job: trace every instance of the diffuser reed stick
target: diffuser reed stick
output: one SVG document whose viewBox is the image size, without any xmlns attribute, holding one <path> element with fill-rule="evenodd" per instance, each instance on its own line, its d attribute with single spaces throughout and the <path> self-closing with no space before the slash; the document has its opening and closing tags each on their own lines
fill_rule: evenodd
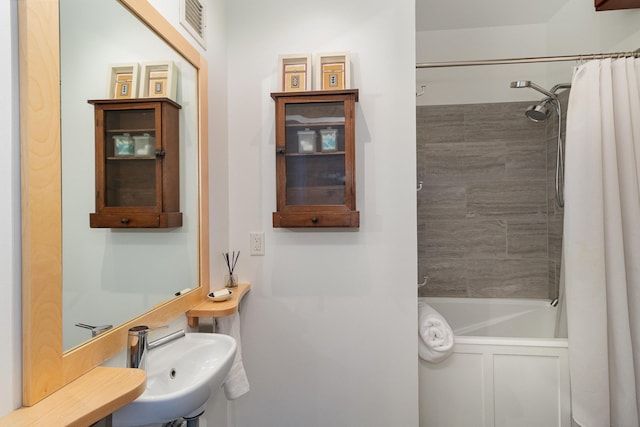
<svg viewBox="0 0 640 427">
<path fill-rule="evenodd" d="M 237 281 L 234 272 L 240 254 L 239 250 L 236 254 L 236 251 L 232 251 L 231 255 L 227 252 L 223 253 L 223 257 L 226 263 L 228 271 L 228 275 L 226 276 L 225 285 L 227 287 L 237 287 Z"/>
</svg>

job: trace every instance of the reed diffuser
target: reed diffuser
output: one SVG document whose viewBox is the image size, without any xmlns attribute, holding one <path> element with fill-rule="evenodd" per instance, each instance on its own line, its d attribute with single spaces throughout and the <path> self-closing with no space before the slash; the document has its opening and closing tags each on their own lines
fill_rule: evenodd
<svg viewBox="0 0 640 427">
<path fill-rule="evenodd" d="M 237 287 L 238 283 L 234 271 L 241 251 L 236 252 L 234 250 L 231 255 L 227 252 L 223 253 L 223 257 L 226 263 L 228 269 L 228 273 L 225 277 L 225 286 L 228 288 Z"/>
</svg>

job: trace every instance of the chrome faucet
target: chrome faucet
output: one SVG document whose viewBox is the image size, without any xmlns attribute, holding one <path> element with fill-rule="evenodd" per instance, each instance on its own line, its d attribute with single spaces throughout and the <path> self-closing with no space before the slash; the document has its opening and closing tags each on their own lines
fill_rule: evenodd
<svg viewBox="0 0 640 427">
<path fill-rule="evenodd" d="M 148 333 L 153 330 L 169 327 L 167 325 L 159 327 L 152 328 L 142 325 L 133 327 L 128 330 L 127 357 L 127 368 L 138 368 L 146 371 L 146 357 L 148 351 L 177 339 L 185 336 L 184 328 L 175 332 L 151 342 L 148 341 Z"/>
</svg>

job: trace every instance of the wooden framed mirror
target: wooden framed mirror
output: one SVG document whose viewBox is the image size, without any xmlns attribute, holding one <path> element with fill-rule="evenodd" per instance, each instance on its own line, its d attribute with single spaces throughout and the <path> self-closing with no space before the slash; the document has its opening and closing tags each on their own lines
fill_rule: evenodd
<svg viewBox="0 0 640 427">
<path fill-rule="evenodd" d="M 119 2 L 153 31 L 196 69 L 198 100 L 198 258 L 199 287 L 183 295 L 171 299 L 80 346 L 64 353 L 62 342 L 62 239 L 61 170 L 59 5 L 57 1 L 45 0 L 23 0 L 18 3 L 19 13 L 21 166 L 22 174 L 22 278 L 23 304 L 23 405 L 31 406 L 124 349 L 127 329 L 134 324 L 160 324 L 176 317 L 204 299 L 209 287 L 208 165 L 207 138 L 207 64 L 198 51 L 146 0 L 111 0 Z"/>
</svg>

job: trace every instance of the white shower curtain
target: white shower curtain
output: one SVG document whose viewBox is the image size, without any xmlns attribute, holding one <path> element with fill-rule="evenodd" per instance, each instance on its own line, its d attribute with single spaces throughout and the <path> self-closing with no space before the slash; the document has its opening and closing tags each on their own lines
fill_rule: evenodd
<svg viewBox="0 0 640 427">
<path fill-rule="evenodd" d="M 564 272 L 569 341 L 569 357 L 574 421 L 584 427 L 638 427 L 640 402 L 640 140 L 640 59 L 624 59 L 592 61 L 582 65 L 574 75 L 567 116 L 566 147 L 564 234 Z"/>
</svg>

